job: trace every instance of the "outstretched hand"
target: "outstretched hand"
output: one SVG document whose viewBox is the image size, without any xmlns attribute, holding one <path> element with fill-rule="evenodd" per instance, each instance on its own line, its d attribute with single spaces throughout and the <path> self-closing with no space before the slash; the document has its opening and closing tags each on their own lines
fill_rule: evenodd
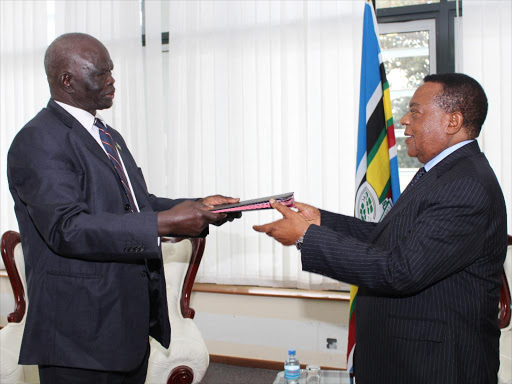
<svg viewBox="0 0 512 384">
<path fill-rule="evenodd" d="M 300 211 L 296 212 L 282 204 L 272 199 L 270 201 L 272 208 L 276 209 L 283 215 L 282 219 L 263 225 L 257 225 L 253 226 L 254 230 L 265 233 L 279 242 L 284 245 L 294 245 L 301 236 L 303 236 L 311 224 L 315 223 L 316 219 L 320 224 L 320 213 L 316 208 L 300 203 L 295 204 Z M 316 214 L 314 210 L 318 211 L 318 218 Z"/>
<path fill-rule="evenodd" d="M 238 203 L 240 200 L 240 198 L 229 197 L 217 194 L 218 195 L 213 195 L 197 200 L 212 209 L 217 205 Z M 226 213 L 224 218 L 212 223 L 217 226 L 221 225 L 228 221 L 230 222 L 238 218 L 242 217 L 242 212 L 229 212 L 231 213 Z"/>
<path fill-rule="evenodd" d="M 218 195 L 214 195 L 208 196 L 198 200 L 200 202 L 204 204 L 212 207 L 216 205 L 228 204 L 232 204 L 237 203 L 241 200 L 238 198 L 229 197 L 217 194 Z"/>
<path fill-rule="evenodd" d="M 320 225 L 321 223 L 321 214 L 318 208 L 314 207 L 310 205 L 298 202 L 295 202 L 295 208 L 297 208 L 299 214 L 303 216 L 310 224 Z"/>
<path fill-rule="evenodd" d="M 227 219 L 227 215 L 223 213 L 216 213 L 210 212 L 211 208 L 198 201 L 187 200 L 166 211 L 158 212 L 158 236 L 167 235 L 198 236 L 204 231 L 208 225 L 217 223 Z"/>
</svg>

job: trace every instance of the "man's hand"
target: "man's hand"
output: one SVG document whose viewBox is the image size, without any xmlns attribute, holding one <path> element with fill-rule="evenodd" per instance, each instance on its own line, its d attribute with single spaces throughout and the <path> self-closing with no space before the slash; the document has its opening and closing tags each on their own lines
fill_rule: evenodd
<svg viewBox="0 0 512 384">
<path fill-rule="evenodd" d="M 297 202 L 295 202 L 295 209 L 296 207 L 298 209 L 298 213 L 304 217 L 310 224 L 314 224 L 320 226 L 321 222 L 321 214 L 319 210 L 315 207 L 303 203 Z"/>
<path fill-rule="evenodd" d="M 204 198 L 197 200 L 200 202 L 204 204 L 212 207 L 216 205 L 228 204 L 232 204 L 237 203 L 241 200 L 238 198 L 229 197 L 217 194 L 217 195 L 208 196 Z"/>
<path fill-rule="evenodd" d="M 241 200 L 238 198 L 229 197 L 221 195 L 213 195 L 197 200 L 200 202 L 214 209 L 214 206 L 218 205 L 227 204 L 232 204 L 237 203 Z M 223 224 L 228 221 L 232 221 L 235 219 L 243 217 L 241 212 L 232 212 L 230 213 L 226 213 L 225 218 L 213 223 L 214 225 L 219 226 Z"/>
<path fill-rule="evenodd" d="M 190 201 L 188 200 L 176 205 L 172 208 L 166 211 L 158 212 L 158 236 L 169 235 L 196 236 L 200 235 L 209 224 L 215 224 L 219 222 L 227 220 L 227 215 L 224 213 L 216 213 L 210 212 L 211 207 L 204 204 L 198 201 Z"/>
<path fill-rule="evenodd" d="M 303 207 L 302 212 L 298 206 L 300 212 L 296 212 L 271 198 L 270 200 L 271 206 L 283 215 L 282 219 L 263 225 L 259 225 L 253 226 L 253 229 L 259 232 L 263 232 L 272 237 L 283 245 L 294 245 L 301 236 L 303 236 L 309 227 L 316 219 L 315 210 L 318 212 L 318 223 L 320 214 L 318 210 L 316 208 L 303 204 L 298 203 Z M 312 220 L 312 222 L 308 222 L 308 220 Z M 308 218 L 306 220 L 305 214 Z"/>
</svg>

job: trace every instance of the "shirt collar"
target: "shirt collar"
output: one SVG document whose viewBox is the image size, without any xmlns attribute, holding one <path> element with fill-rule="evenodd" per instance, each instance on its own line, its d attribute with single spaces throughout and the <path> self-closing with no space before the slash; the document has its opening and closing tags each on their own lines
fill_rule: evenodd
<svg viewBox="0 0 512 384">
<path fill-rule="evenodd" d="M 97 113 L 96 116 L 93 115 L 87 111 L 70 105 L 64 103 L 56 100 L 54 100 L 57 104 L 63 108 L 77 120 L 81 123 L 81 125 L 85 128 L 90 131 L 94 124 L 95 119 L 98 118 L 106 126 L 105 120 Z"/>
<path fill-rule="evenodd" d="M 440 153 L 435 157 L 429 161 L 424 165 L 424 167 L 427 172 L 431 170 L 431 169 L 445 158 L 455 151 L 463 146 L 468 144 L 475 140 L 473 139 L 469 140 L 468 140 L 460 142 L 452 146 L 447 148 Z"/>
</svg>

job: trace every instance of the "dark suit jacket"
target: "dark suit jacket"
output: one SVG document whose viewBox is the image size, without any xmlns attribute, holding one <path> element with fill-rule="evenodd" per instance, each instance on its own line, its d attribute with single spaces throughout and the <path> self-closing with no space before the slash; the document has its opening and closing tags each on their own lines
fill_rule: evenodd
<svg viewBox="0 0 512 384">
<path fill-rule="evenodd" d="M 149 333 L 167 347 L 170 341 L 170 328 L 168 316 L 165 283 L 157 232 L 157 211 L 168 209 L 182 201 L 159 198 L 149 194 L 141 170 L 137 166 L 121 135 L 110 127 L 113 138 L 122 147 L 120 152 L 141 211 L 131 214 L 118 176 L 102 148 L 79 122 L 51 99 L 47 106 L 17 134 L 8 153 L 8 178 L 19 226 L 25 258 L 29 306 L 19 360 L 20 364 L 56 365 L 101 370 L 126 371 L 135 368 L 145 355 Z"/>
<path fill-rule="evenodd" d="M 354 367 L 358 384 L 375 383 L 440 384 L 496 383 L 499 364 L 499 330 L 497 322 L 500 281 L 506 250 L 506 216 L 504 199 L 496 178 L 487 160 L 475 141 L 460 148 L 436 165 L 402 196 L 380 224 L 366 223 L 353 218 L 322 211 L 321 226 L 311 226 L 306 234 L 302 250 L 303 269 L 360 286 L 356 306 L 356 344 Z"/>
</svg>

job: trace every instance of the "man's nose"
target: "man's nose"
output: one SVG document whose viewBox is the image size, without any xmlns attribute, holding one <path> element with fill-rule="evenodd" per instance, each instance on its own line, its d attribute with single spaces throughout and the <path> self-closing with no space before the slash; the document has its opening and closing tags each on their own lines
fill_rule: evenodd
<svg viewBox="0 0 512 384">
<path fill-rule="evenodd" d="M 409 122 L 408 116 L 409 114 L 408 112 L 403 116 L 402 117 L 399 122 L 400 124 L 400 125 L 404 126 L 408 124 Z"/>
</svg>

